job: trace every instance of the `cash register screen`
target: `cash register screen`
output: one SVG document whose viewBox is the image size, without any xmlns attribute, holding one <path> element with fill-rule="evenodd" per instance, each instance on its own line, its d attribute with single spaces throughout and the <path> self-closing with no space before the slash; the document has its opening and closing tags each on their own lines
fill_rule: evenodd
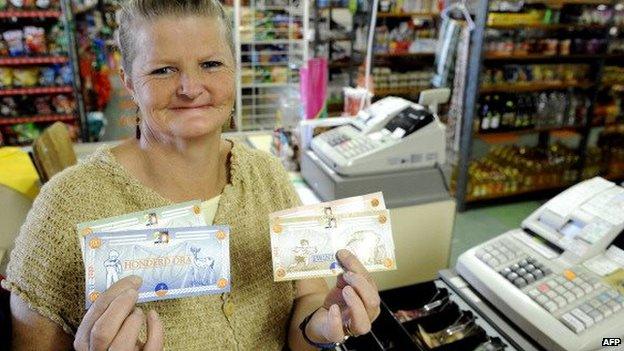
<svg viewBox="0 0 624 351">
<path fill-rule="evenodd" d="M 398 115 L 391 119 L 385 127 L 389 131 L 396 137 L 401 138 L 409 135 L 424 127 L 435 120 L 432 114 L 426 110 L 422 109 L 416 109 L 412 107 L 408 107 L 400 112 Z"/>
</svg>

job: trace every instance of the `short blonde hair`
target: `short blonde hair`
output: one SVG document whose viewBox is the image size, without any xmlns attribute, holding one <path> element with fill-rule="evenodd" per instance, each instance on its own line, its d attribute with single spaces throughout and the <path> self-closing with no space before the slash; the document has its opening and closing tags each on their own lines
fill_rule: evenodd
<svg viewBox="0 0 624 351">
<path fill-rule="evenodd" d="M 232 32 L 232 23 L 230 18 L 226 13 L 218 0 L 128 0 L 124 2 L 120 11 L 119 20 L 118 45 L 122 58 L 122 66 L 126 72 L 130 72 L 134 58 L 136 57 L 136 49 L 134 45 L 134 34 L 138 20 L 153 21 L 162 17 L 175 16 L 204 16 L 212 18 L 218 18 L 222 23 L 224 29 L 227 43 L 233 55 L 235 50 Z"/>
</svg>

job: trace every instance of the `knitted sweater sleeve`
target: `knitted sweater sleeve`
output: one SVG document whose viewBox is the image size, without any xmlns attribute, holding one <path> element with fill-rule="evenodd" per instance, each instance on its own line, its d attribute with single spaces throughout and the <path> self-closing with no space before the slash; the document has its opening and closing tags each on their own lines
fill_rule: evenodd
<svg viewBox="0 0 624 351">
<path fill-rule="evenodd" d="M 84 313 L 84 277 L 83 266 L 75 226 L 76 222 L 71 219 L 77 217 L 73 210 L 80 201 L 74 196 L 66 176 L 59 175 L 44 186 L 36 199 L 16 240 L 7 269 L 7 278 L 1 285 L 21 297 L 31 308 L 59 325 L 68 334 L 74 333 Z"/>
</svg>

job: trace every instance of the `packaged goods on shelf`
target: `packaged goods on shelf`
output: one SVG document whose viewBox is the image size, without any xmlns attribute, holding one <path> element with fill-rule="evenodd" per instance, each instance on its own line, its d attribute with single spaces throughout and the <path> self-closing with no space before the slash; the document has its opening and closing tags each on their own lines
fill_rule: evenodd
<svg viewBox="0 0 624 351">
<path fill-rule="evenodd" d="M 612 23 L 616 24 L 621 23 L 624 18 L 624 13 L 621 9 L 617 10 L 618 6 L 605 6 L 606 4 L 602 6 L 598 5 L 584 5 L 566 8 L 561 12 L 561 20 L 565 23 L 573 23 L 597 25 L 606 25 Z"/>
<path fill-rule="evenodd" d="M 66 39 L 59 24 L 51 27 L 47 34 L 45 29 L 41 27 L 31 26 L 26 26 L 21 29 L 13 29 L 1 32 L 0 39 L 0 57 L 33 57 L 49 55 L 60 55 L 66 53 L 67 49 L 67 44 Z"/>
<path fill-rule="evenodd" d="M 527 6 L 520 2 L 497 1 L 490 4 L 490 13 L 488 17 L 488 25 L 495 26 L 516 25 L 520 23 L 527 25 L 552 24 L 571 24 L 594 25 L 606 25 L 610 23 L 617 25 L 624 23 L 624 11 L 621 5 L 612 6 L 608 5 L 587 5 L 565 6 L 559 9 L 551 8 L 545 10 L 541 8 L 534 8 Z"/>
<path fill-rule="evenodd" d="M 438 13 L 443 5 L 443 2 L 438 0 L 381 0 L 379 3 L 378 13 L 385 13 L 398 14 L 405 13 Z"/>
<path fill-rule="evenodd" d="M 302 24 L 300 19 L 295 19 L 287 14 L 282 14 L 277 11 L 265 11 L 244 7 L 242 10 L 240 32 L 240 37 L 242 42 L 265 41 L 271 40 L 288 39 L 294 40 L 298 39 L 302 39 Z"/>
<path fill-rule="evenodd" d="M 35 96 L 10 96 L 0 97 L 0 121 L 5 117 L 22 117 L 55 114 L 73 114 L 76 110 L 76 105 L 74 99 L 62 93 L 57 95 Z"/>
<path fill-rule="evenodd" d="M 516 130 L 536 128 L 541 129 L 563 127 L 578 127 L 582 125 L 590 103 L 588 97 L 583 94 L 577 94 L 557 92 L 543 92 L 539 93 L 515 94 L 493 94 L 481 95 L 477 109 L 477 117 L 474 130 L 489 132 Z"/>
<path fill-rule="evenodd" d="M 577 151 L 559 143 L 556 143 L 545 149 L 513 145 L 492 147 L 486 156 L 471 162 L 469 166 L 469 181 L 467 195 L 471 200 L 517 194 L 553 188 L 565 187 L 576 181 L 577 177 L 576 167 L 579 157 Z M 596 149 L 591 149 L 584 176 L 592 176 L 597 174 L 603 169 L 601 153 Z"/>
<path fill-rule="evenodd" d="M 242 84 L 267 83 L 286 83 L 291 82 L 296 83 L 298 80 L 298 75 L 293 72 L 290 72 L 286 67 L 278 66 L 274 66 L 272 67 L 255 67 L 251 68 L 243 67 L 241 71 L 241 80 Z"/>
<path fill-rule="evenodd" d="M 534 24 L 542 23 L 544 19 L 545 11 L 543 10 L 530 10 L 526 12 L 511 13 L 496 13 L 496 12 L 488 14 L 488 25 L 507 25 L 521 23 L 529 25 Z"/>
<path fill-rule="evenodd" d="M 0 11 L 12 11 L 35 10 L 56 10 L 60 9 L 60 0 L 13 0 L 9 1 L 5 0 L 0 0 Z"/>
<path fill-rule="evenodd" d="M 396 54 L 419 53 L 435 53 L 437 41 L 436 38 L 436 29 L 428 28 L 426 22 L 420 23 L 415 22 L 420 20 L 409 19 L 393 26 L 389 24 L 383 24 L 376 27 L 375 41 L 373 49 L 373 52 L 377 54 Z M 356 41 L 363 41 L 366 37 L 364 34 L 364 28 L 361 28 L 362 33 L 358 36 Z M 359 49 L 366 46 L 362 43 L 356 43 L 354 46 Z"/>
<path fill-rule="evenodd" d="M 506 65 L 501 67 L 491 68 L 486 68 L 482 77 L 482 83 L 484 88 L 489 85 L 514 84 L 536 84 L 534 83 L 549 84 L 580 83 L 588 80 L 590 69 L 589 65 L 567 64 L 537 64 L 533 65 Z"/>
<path fill-rule="evenodd" d="M 20 123 L 20 124 L 0 126 L 0 143 L 3 143 L 7 145 L 29 145 L 40 135 L 43 129 L 41 125 L 34 123 Z M 79 131 L 75 125 L 66 123 L 69 133 L 71 139 L 75 141 L 78 137 Z"/>
<path fill-rule="evenodd" d="M 27 87 L 37 87 L 64 86 L 71 85 L 73 78 L 70 65 L 64 65 L 56 64 L 56 65 L 37 67 L 0 67 L 0 89 Z"/>
<path fill-rule="evenodd" d="M 409 88 L 407 87 L 422 88 L 429 87 L 431 79 L 433 76 L 433 70 L 410 71 L 400 72 L 394 71 L 387 67 L 377 67 L 373 69 L 373 79 L 374 87 L 380 89 Z"/>
<path fill-rule="evenodd" d="M 348 0 L 316 0 L 316 5 L 318 8 L 337 7 L 346 7 L 350 4 Z"/>
<path fill-rule="evenodd" d="M 603 38 L 560 38 L 534 37 L 527 34 L 497 30 L 488 30 L 490 39 L 484 45 L 486 55 L 493 56 L 524 56 L 529 55 L 552 56 L 560 55 L 561 56 L 577 54 L 601 54 L 606 52 L 607 48 L 607 40 Z"/>
</svg>

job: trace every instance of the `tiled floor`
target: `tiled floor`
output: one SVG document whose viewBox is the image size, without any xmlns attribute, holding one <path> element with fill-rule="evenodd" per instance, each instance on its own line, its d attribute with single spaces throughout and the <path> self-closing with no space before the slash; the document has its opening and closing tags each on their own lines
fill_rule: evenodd
<svg viewBox="0 0 624 351">
<path fill-rule="evenodd" d="M 535 201 L 526 201 L 517 203 L 492 206 L 469 210 L 456 215 L 452 242 L 451 247 L 451 258 L 450 267 L 454 267 L 458 256 L 465 251 L 510 229 L 519 227 L 523 219 L 540 206 L 543 202 Z"/>
</svg>

